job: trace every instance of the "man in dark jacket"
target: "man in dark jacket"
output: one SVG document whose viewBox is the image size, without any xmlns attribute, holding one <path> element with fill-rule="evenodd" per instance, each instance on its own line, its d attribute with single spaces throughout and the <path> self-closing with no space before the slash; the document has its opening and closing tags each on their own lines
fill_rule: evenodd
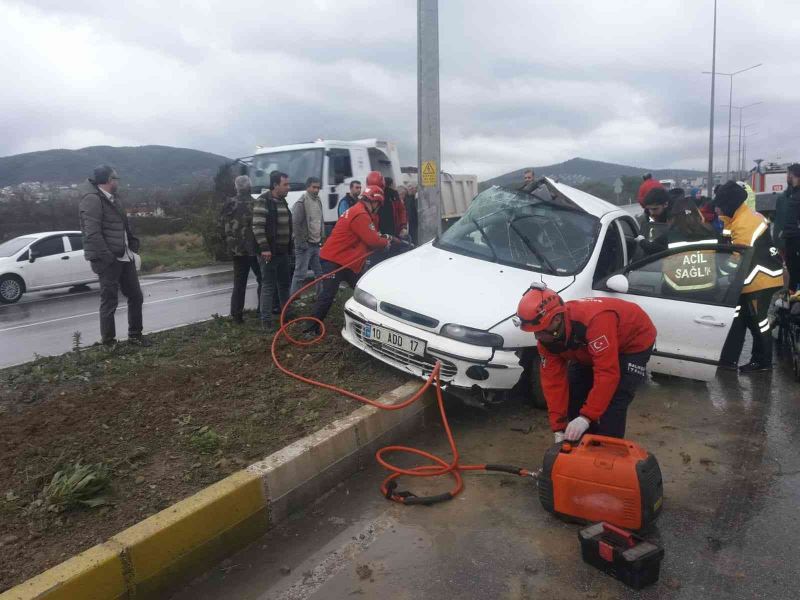
<svg viewBox="0 0 800 600">
<path fill-rule="evenodd" d="M 101 341 L 106 346 L 115 346 L 115 311 L 117 307 L 119 290 L 127 297 L 128 315 L 128 343 L 145 346 L 151 345 L 142 335 L 142 310 L 143 298 L 137 274 L 134 255 L 139 249 L 139 240 L 133 235 L 124 209 L 120 204 L 117 194 L 119 177 L 113 167 L 105 165 L 94 168 L 94 176 L 83 186 L 79 209 L 85 259 L 90 261 L 92 270 L 98 275 L 101 289 L 100 319 Z"/>
<path fill-rule="evenodd" d="M 800 289 L 800 163 L 794 163 L 788 168 L 787 177 L 788 186 L 784 196 L 781 200 L 781 221 L 779 225 L 776 217 L 776 230 L 780 225 L 780 230 L 776 231 L 778 247 L 782 247 L 786 266 L 788 273 L 788 288 L 792 293 Z"/>
<path fill-rule="evenodd" d="M 339 202 L 337 209 L 337 217 L 341 217 L 344 213 L 346 211 L 357 204 L 361 194 L 362 186 L 361 182 L 357 180 L 350 181 L 350 190 Z"/>
<path fill-rule="evenodd" d="M 262 278 L 261 309 L 261 320 L 265 331 L 273 330 L 271 309 L 274 296 L 278 297 L 281 309 L 285 306 L 289 296 L 291 277 L 289 258 L 293 250 L 292 216 L 286 200 L 289 189 L 289 179 L 287 174 L 274 170 L 270 175 L 270 189 L 259 197 L 255 202 L 253 212 L 253 234 L 257 244 Z"/>
<path fill-rule="evenodd" d="M 228 199 L 222 209 L 227 249 L 233 258 L 233 273 L 234 279 L 231 300 L 231 316 L 234 322 L 243 323 L 243 312 L 248 278 L 251 270 L 255 276 L 258 284 L 258 295 L 259 301 L 261 294 L 261 271 L 256 255 L 256 244 L 252 229 L 253 209 L 253 200 L 251 194 L 251 179 L 246 175 L 240 175 L 234 181 L 237 196 Z"/>
</svg>

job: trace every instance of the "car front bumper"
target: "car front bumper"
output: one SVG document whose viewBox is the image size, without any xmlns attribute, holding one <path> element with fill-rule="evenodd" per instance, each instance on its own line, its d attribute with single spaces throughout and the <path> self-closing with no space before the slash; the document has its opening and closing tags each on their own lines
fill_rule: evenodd
<svg viewBox="0 0 800 600">
<path fill-rule="evenodd" d="M 518 353 L 510 350 L 499 350 L 466 344 L 408 324 L 387 315 L 371 310 L 351 298 L 345 305 L 345 324 L 341 334 L 349 343 L 383 362 L 400 370 L 424 379 L 429 376 L 437 360 L 442 362 L 441 379 L 444 384 L 467 389 L 477 387 L 487 390 L 509 390 L 519 381 L 523 371 Z M 382 344 L 374 340 L 365 340 L 362 335 L 363 327 L 366 322 L 426 341 L 425 356 L 419 356 Z"/>
</svg>

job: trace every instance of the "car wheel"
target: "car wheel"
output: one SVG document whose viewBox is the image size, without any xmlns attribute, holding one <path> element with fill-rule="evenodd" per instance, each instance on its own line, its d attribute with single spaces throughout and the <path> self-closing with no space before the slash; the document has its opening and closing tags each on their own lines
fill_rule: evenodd
<svg viewBox="0 0 800 600">
<path fill-rule="evenodd" d="M 12 275 L 7 275 L 0 278 L 0 302 L 7 304 L 11 304 L 17 302 L 22 296 L 24 292 L 24 283 L 19 277 Z"/>
<path fill-rule="evenodd" d="M 521 377 L 514 389 L 514 393 L 517 397 L 521 397 L 523 401 L 530 404 L 539 409 L 546 409 L 546 403 L 541 386 L 540 375 L 540 358 L 535 348 L 529 348 L 523 352 L 521 363 L 524 369 Z"/>
<path fill-rule="evenodd" d="M 541 360 L 537 351 L 532 358 L 531 369 L 529 375 L 529 391 L 531 395 L 532 402 L 535 407 L 539 409 L 547 409 L 547 406 L 543 391 L 541 384 L 540 373 L 540 364 Z"/>
</svg>

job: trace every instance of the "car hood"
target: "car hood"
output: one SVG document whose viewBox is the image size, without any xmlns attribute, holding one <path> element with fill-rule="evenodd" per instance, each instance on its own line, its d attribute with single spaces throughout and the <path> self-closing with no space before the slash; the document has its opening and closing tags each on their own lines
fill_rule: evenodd
<svg viewBox="0 0 800 600">
<path fill-rule="evenodd" d="M 543 281 L 552 289 L 560 291 L 572 283 L 575 278 L 544 275 L 537 272 L 502 265 L 440 249 L 430 243 L 385 261 L 368 271 L 359 281 L 358 287 L 376 297 L 379 302 L 386 302 L 437 319 L 442 324 L 455 323 L 479 329 L 487 330 L 501 321 L 515 314 L 520 299 L 533 281 Z"/>
</svg>

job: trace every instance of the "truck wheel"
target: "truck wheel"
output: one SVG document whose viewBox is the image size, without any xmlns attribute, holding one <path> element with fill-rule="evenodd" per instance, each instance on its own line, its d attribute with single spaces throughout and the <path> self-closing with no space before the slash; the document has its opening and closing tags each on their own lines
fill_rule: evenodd
<svg viewBox="0 0 800 600">
<path fill-rule="evenodd" d="M 21 298 L 24 292 L 24 281 L 17 276 L 13 275 L 7 275 L 0 277 L 0 303 L 9 304 L 15 303 Z"/>
</svg>

